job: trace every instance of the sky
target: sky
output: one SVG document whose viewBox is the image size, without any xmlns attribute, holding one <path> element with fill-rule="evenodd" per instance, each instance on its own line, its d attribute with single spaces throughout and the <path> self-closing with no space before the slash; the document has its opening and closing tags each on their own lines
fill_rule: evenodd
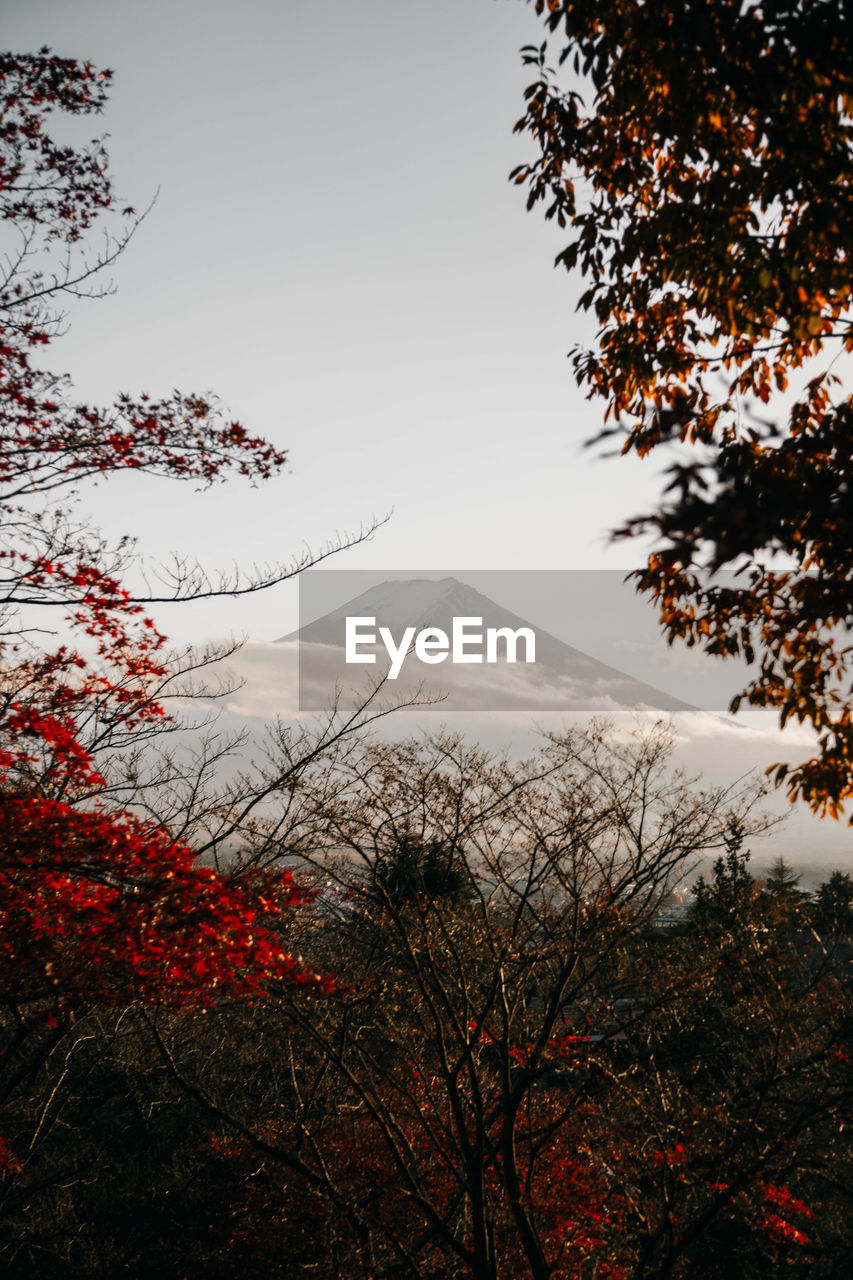
<svg viewBox="0 0 853 1280">
<path fill-rule="evenodd" d="M 77 137 L 105 133 L 119 202 L 150 210 L 114 270 L 115 294 L 72 306 L 66 334 L 49 349 L 55 369 L 70 371 L 80 398 L 107 403 L 116 392 L 214 392 L 247 429 L 290 451 L 288 472 L 255 489 L 238 480 L 200 494 L 185 485 L 126 474 L 85 492 L 81 508 L 112 538 L 131 532 L 153 565 L 175 552 L 215 570 L 286 561 L 391 513 L 370 541 L 332 558 L 331 568 L 411 575 L 483 570 L 629 570 L 643 561 L 641 546 L 608 539 L 615 525 L 652 507 L 660 490 L 660 460 L 603 459 L 583 444 L 602 427 L 602 405 L 588 403 L 573 382 L 568 352 L 594 340 L 593 323 L 576 312 L 579 283 L 552 265 L 566 238 L 507 180 L 511 169 L 531 156 L 531 143 L 512 134 L 530 75 L 521 65 L 520 47 L 543 37 L 532 7 L 519 0 L 241 0 L 145 0 L 0 0 L 6 48 L 28 52 L 43 46 L 115 71 L 109 107 Z M 241 662 L 256 684 L 240 715 L 275 709 L 280 660 L 268 642 L 298 626 L 298 592 L 292 583 L 257 596 L 162 608 L 154 614 L 162 630 L 182 644 L 236 633 L 253 639 Z M 849 834 L 836 825 L 823 833 L 801 813 L 787 845 L 836 862 L 849 856 Z M 746 739 L 736 761 L 731 745 L 703 752 L 700 764 L 746 766 L 753 748 Z M 581 647 L 584 639 L 552 610 L 535 619 Z M 618 664 L 631 671 L 631 647 L 648 641 L 627 626 Z M 663 649 L 651 637 L 647 665 Z"/>
<path fill-rule="evenodd" d="M 529 75 L 521 65 L 520 46 L 542 38 L 534 11 L 520 0 L 343 0 L 151 1 L 142 6 L 103 0 L 3 0 L 5 42 L 22 51 L 48 44 L 57 54 L 88 59 L 115 72 L 109 107 L 86 131 L 105 132 L 118 196 L 140 209 L 157 200 L 114 270 L 115 296 L 74 305 L 67 334 L 50 351 L 56 368 L 70 371 L 80 396 L 104 402 L 116 391 L 214 391 L 245 426 L 290 450 L 290 472 L 255 490 L 238 481 L 197 496 L 187 487 L 124 476 L 85 494 L 84 507 L 112 535 L 133 532 L 148 555 L 197 555 L 210 569 L 283 560 L 393 512 L 371 541 L 334 561 L 337 568 L 631 568 L 639 558 L 635 546 L 608 546 L 609 529 L 653 501 L 653 464 L 596 459 L 582 444 L 600 425 L 601 413 L 574 386 L 567 354 L 574 342 L 592 339 L 590 322 L 574 315 L 578 284 L 551 265 L 564 241 L 508 180 L 510 169 L 531 154 L 528 143 L 512 135 Z M 234 632 L 268 640 L 293 626 L 296 592 L 284 588 L 261 597 L 162 610 L 157 621 L 179 641 Z"/>
</svg>

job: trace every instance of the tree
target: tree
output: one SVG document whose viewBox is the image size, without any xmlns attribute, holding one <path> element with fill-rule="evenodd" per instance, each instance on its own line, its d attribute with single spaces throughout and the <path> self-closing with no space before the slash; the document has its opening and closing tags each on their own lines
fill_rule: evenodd
<svg viewBox="0 0 853 1280">
<path fill-rule="evenodd" d="M 257 1012 L 265 1027 L 245 1058 L 221 1058 L 215 1071 L 182 1029 L 164 1028 L 160 1046 L 174 1076 L 222 1128 L 237 1194 L 229 1198 L 228 1249 L 243 1272 L 262 1264 L 274 1275 L 301 1269 L 326 1277 L 597 1277 L 703 1276 L 768 1274 L 767 1265 L 805 1277 L 824 1243 L 829 1258 L 841 1248 L 827 1224 L 816 1237 L 813 1200 L 835 1204 L 840 1118 L 849 1114 L 851 1080 L 839 1037 L 850 1002 L 831 1007 L 817 996 L 819 976 L 791 982 L 800 955 L 758 930 L 649 941 L 643 927 L 673 883 L 690 873 L 699 851 L 731 848 L 733 829 L 748 835 L 763 824 L 748 812 L 755 794 L 705 790 L 667 771 L 671 741 L 663 728 L 626 741 L 600 728 L 553 739 L 540 757 L 516 767 L 448 739 L 358 746 L 300 783 L 307 828 L 292 823 L 282 841 L 282 855 L 308 865 L 347 908 L 308 919 L 299 946 L 312 967 L 336 974 L 334 985 L 309 999 L 288 987 Z M 407 851 L 451 847 L 466 894 L 434 892 L 416 878 L 397 879 L 398 839 Z M 313 815 L 325 812 L 325 845 L 319 845 Z"/>
<path fill-rule="evenodd" d="M 836 816 L 853 793 L 853 720 L 851 716 L 850 577 L 853 561 L 849 491 L 853 469 L 853 405 L 832 369 L 836 356 L 853 351 L 851 290 L 853 39 L 846 7 L 837 1 L 746 5 L 705 0 L 649 6 L 640 0 L 610 0 L 591 6 L 574 0 L 534 4 L 575 78 L 563 80 L 549 66 L 548 41 L 523 53 L 536 72 L 518 128 L 535 142 L 539 155 L 511 175 L 528 188 L 528 208 L 545 201 L 546 215 L 575 233 L 556 261 L 586 281 L 579 305 L 598 321 L 596 346 L 573 351 L 576 378 L 603 402 L 627 453 L 690 444 L 670 467 L 670 482 L 658 510 L 627 522 L 620 534 L 652 533 L 656 543 L 637 585 L 657 601 L 665 634 L 716 655 L 742 654 L 758 668 L 731 708 L 744 701 L 815 726 L 818 753 L 803 765 L 775 767 L 775 780 L 816 810 Z M 736 572 L 731 583 L 714 576 L 725 567 Z"/>
<path fill-rule="evenodd" d="M 816 928 L 828 934 L 841 934 L 850 935 L 853 931 L 853 879 L 850 874 L 837 870 L 832 872 L 828 880 L 819 885 L 814 898 L 813 906 Z"/>
<path fill-rule="evenodd" d="M 763 823 L 748 812 L 753 795 L 705 790 L 666 772 L 671 742 L 663 729 L 627 740 L 600 728 L 552 740 L 539 757 L 515 767 L 450 739 L 356 745 L 301 779 L 299 806 L 281 835 L 282 855 L 310 866 L 337 906 L 306 917 L 298 946 L 312 967 L 336 974 L 335 983 L 317 995 L 288 988 L 259 1008 L 216 1065 L 185 1027 L 163 1027 L 160 1047 L 174 1077 L 222 1129 L 216 1141 L 229 1215 L 221 1243 L 239 1273 L 262 1265 L 271 1275 L 307 1271 L 323 1277 L 588 1277 L 831 1275 L 846 1255 L 845 1126 L 850 1114 L 849 995 L 820 960 L 809 970 L 795 941 L 724 913 L 688 936 L 654 937 L 644 926 L 674 882 L 691 874 L 699 850 L 732 852 Z M 435 892 L 416 877 L 397 878 L 399 839 L 407 864 L 426 848 L 451 849 L 466 894 Z M 325 845 L 319 844 L 316 814 L 323 811 Z"/>
<path fill-rule="evenodd" d="M 757 885 L 747 867 L 751 854 L 743 849 L 743 832 L 736 827 L 728 835 L 726 853 L 715 860 L 712 877 L 710 883 L 701 875 L 695 884 L 695 901 L 692 914 L 704 925 L 715 924 L 730 928 L 735 924 L 754 923 L 757 915 L 758 895 Z"/>
<path fill-rule="evenodd" d="M 132 209 L 116 210 L 102 142 L 76 148 L 53 140 L 52 115 L 97 115 L 105 101 L 112 73 L 43 50 L 34 55 L 0 54 L 0 219 L 6 251 L 0 271 L 0 955 L 1 1098 L 12 1107 L 53 1059 L 73 1025 L 92 1011 L 140 1002 L 155 1008 L 208 1008 L 224 1000 L 259 998 L 276 983 L 304 980 L 303 970 L 281 944 L 287 915 L 306 899 L 287 870 L 258 868 L 236 878 L 211 865 L 220 844 L 236 837 L 266 796 L 283 785 L 282 773 L 211 797 L 211 768 L 228 748 L 227 743 L 199 756 L 155 753 L 157 738 L 180 727 L 165 714 L 165 698 L 180 692 L 180 682 L 222 655 L 211 651 L 174 662 L 141 597 L 124 584 L 136 553 L 127 539 L 110 548 L 96 530 L 71 518 L 73 500 L 83 482 L 125 469 L 209 485 L 233 472 L 259 482 L 281 469 L 287 455 L 227 417 L 212 399 L 176 392 L 167 399 L 121 394 L 106 408 L 76 402 L 71 381 L 40 368 L 38 354 L 62 331 L 61 301 L 68 297 L 102 295 L 101 275 L 123 250 L 138 222 Z M 179 561 L 165 576 L 164 596 L 175 599 L 255 590 L 292 575 L 297 566 L 278 566 L 255 578 L 210 580 L 202 568 Z M 330 740 L 361 723 L 358 714 L 279 754 L 284 777 L 291 777 Z M 51 621 L 59 612 L 78 641 L 50 647 Z M 93 251 L 87 233 L 104 216 L 119 223 Z M 43 1131 L 43 1115 L 21 1137 L 26 1148 Z M 197 862 L 202 829 L 208 866 Z M 49 1096 L 61 1100 L 62 1073 Z"/>
<path fill-rule="evenodd" d="M 0 1260 L 10 1277 L 72 1273 L 86 1280 L 116 1275 L 243 1276 L 404 1277 L 695 1278 L 790 1276 L 797 1280 L 843 1276 L 848 1252 L 851 997 L 838 963 L 803 955 L 801 939 L 721 916 L 685 936 L 654 936 L 645 924 L 701 851 L 731 852 L 734 832 L 747 838 L 765 825 L 750 809 L 755 791 L 705 789 L 668 771 L 671 740 L 661 725 L 649 737 L 595 731 L 554 738 L 533 760 L 511 765 L 446 736 L 402 743 L 341 739 L 245 831 L 237 871 L 300 865 L 320 893 L 315 903 L 294 904 L 280 920 L 281 949 L 334 979 L 324 984 L 271 983 L 264 1000 L 217 999 L 213 1008 L 91 1005 L 59 1041 L 44 1027 L 46 1057 L 12 1094 L 0 1097 L 9 1162 L 0 1182 Z M 399 841 L 407 865 L 436 848 L 456 872 L 453 885 L 395 874 Z"/>
<path fill-rule="evenodd" d="M 73 402 L 69 381 L 41 371 L 33 361 L 60 326 L 55 300 L 82 292 L 127 244 L 128 231 L 110 240 L 101 255 L 87 253 L 85 233 L 113 202 L 102 144 L 80 149 L 55 143 L 47 127 L 52 111 L 81 115 L 101 111 L 111 73 L 43 52 L 0 57 L 0 218 L 9 235 L 0 295 L 0 581 L 3 611 L 0 693 L 0 890 L 5 914 L 0 946 L 4 967 L 4 998 L 19 1018 L 67 1015 L 94 995 L 211 999 L 217 984 L 237 988 L 283 974 L 289 963 L 262 918 L 282 908 L 287 876 L 265 886 L 229 886 L 212 872 L 193 867 L 193 856 L 159 828 L 104 802 L 108 787 L 92 756 L 91 725 L 110 722 L 130 738 L 164 718 L 150 687 L 167 679 L 163 638 L 118 578 L 131 553 L 126 543 L 110 551 L 92 529 L 73 526 L 65 505 L 82 480 L 125 468 L 210 482 L 229 470 L 264 479 L 284 464 L 284 454 L 226 419 L 205 399 L 177 394 L 164 402 L 121 395 L 107 411 Z M 51 653 L 40 646 L 35 610 L 60 607 L 96 651 L 95 657 L 64 644 Z"/>
<path fill-rule="evenodd" d="M 419 833 L 410 831 L 404 824 L 402 830 L 393 832 L 389 848 L 377 862 L 375 875 L 377 892 L 381 901 L 393 900 L 398 903 L 438 897 L 459 901 L 471 895 L 471 888 L 467 872 L 452 841 L 444 841 L 435 837 L 425 840 Z"/>
<path fill-rule="evenodd" d="M 798 887 L 801 877 L 793 872 L 790 866 L 783 857 L 778 857 L 773 862 L 770 873 L 765 881 L 764 889 L 767 894 L 788 906 L 794 905 L 804 900 L 808 895 Z"/>
<path fill-rule="evenodd" d="M 103 273 L 124 249 L 138 222 L 132 208 L 116 209 L 102 140 L 77 148 L 53 140 L 53 115 L 89 116 L 101 112 L 113 73 L 42 50 L 35 55 L 0 54 L 0 220 L 7 249 L 0 275 L 0 894 L 8 911 L 1 944 L 6 959 L 22 966 L 8 988 L 19 1002 L 53 995 L 68 1010 L 83 991 L 113 997 L 134 979 L 152 996 L 155 984 L 170 999 L 221 983 L 253 984 L 245 970 L 253 945 L 259 961 L 257 978 L 283 973 L 278 936 L 266 932 L 262 921 L 282 910 L 288 876 L 246 876 L 239 884 L 193 865 L 194 856 L 182 842 L 195 833 L 188 813 L 178 824 L 180 775 L 173 767 L 160 774 L 176 791 L 159 813 L 146 792 L 140 755 L 168 724 L 163 699 L 176 692 L 180 676 L 202 670 L 219 655 L 211 652 L 174 663 L 144 607 L 155 598 L 136 596 L 123 580 L 134 564 L 135 549 L 126 539 L 113 547 L 68 513 L 81 483 L 124 469 L 210 485 L 233 472 L 258 483 L 281 470 L 287 455 L 227 417 L 212 399 L 176 392 L 166 400 L 122 393 L 106 408 L 76 402 L 70 380 L 40 369 L 37 356 L 62 330 L 61 302 L 68 297 L 101 296 Z M 278 566 L 248 579 L 210 581 L 203 568 L 179 561 L 165 576 L 164 598 L 184 599 L 219 593 L 239 595 L 290 577 L 300 566 Z M 83 642 L 50 649 L 44 639 L 58 610 Z M 114 219 L 98 251 L 87 234 L 104 217 Z M 201 784 L 208 758 L 192 783 L 197 807 L 210 796 Z M 249 791 L 238 810 L 246 817 L 261 798 Z M 223 829 L 233 834 L 235 797 Z"/>
<path fill-rule="evenodd" d="M 2 1269 L 16 1275 L 112 1275 L 138 1266 L 146 1230 L 128 1225 L 141 1205 L 157 1221 L 157 1187 L 191 1194 L 204 1163 L 196 1147 L 210 1136 L 167 1075 L 151 1027 L 221 1028 L 228 1009 L 252 1009 L 283 986 L 324 987 L 298 956 L 298 920 L 313 898 L 281 865 L 268 865 L 255 817 L 275 795 L 284 821 L 301 772 L 383 710 L 371 694 L 361 706 L 300 732 L 270 726 L 271 757 L 224 785 L 216 770 L 242 743 L 213 735 L 198 746 L 181 742 L 181 720 L 168 714 L 169 699 L 195 697 L 207 668 L 228 650 L 173 655 L 144 609 L 159 597 L 128 586 L 136 551 L 127 539 L 112 547 L 69 512 L 83 482 L 125 469 L 209 485 L 231 473 L 262 481 L 281 469 L 285 454 L 230 420 L 211 398 L 177 393 L 166 399 L 121 394 L 106 408 L 77 403 L 70 380 L 44 371 L 37 357 L 63 327 L 57 307 L 66 296 L 99 296 L 101 273 L 120 254 L 138 222 L 131 209 L 115 212 L 104 147 L 70 148 L 53 140 L 51 113 L 91 114 L 101 111 L 112 73 L 43 50 L 37 55 L 0 54 L 0 222 L 7 250 L 0 279 L 0 1202 Z M 163 571 L 162 598 L 173 600 L 255 591 L 290 576 L 311 558 L 252 577 L 210 579 L 203 567 L 180 560 Z M 150 1258 L 151 1274 L 170 1271 L 179 1215 L 161 1215 L 163 1236 Z M 86 236 L 97 220 L 113 215 L 120 225 L 93 253 Z M 257 860 L 233 875 L 227 859 L 248 841 Z M 51 647 L 53 620 L 62 614 L 74 640 Z M 203 1212 L 216 1179 L 193 1202 Z M 134 1151 L 135 1173 L 125 1182 L 128 1151 Z"/>
</svg>

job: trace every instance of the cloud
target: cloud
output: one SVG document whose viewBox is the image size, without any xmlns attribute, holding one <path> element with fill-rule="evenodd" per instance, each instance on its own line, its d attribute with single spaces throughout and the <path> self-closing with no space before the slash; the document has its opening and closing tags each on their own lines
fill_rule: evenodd
<svg viewBox="0 0 853 1280">
<path fill-rule="evenodd" d="M 494 711 L 473 705 L 456 709 L 452 698 L 437 705 L 399 710 L 381 722 L 381 732 L 394 740 L 442 728 L 458 732 L 489 751 L 508 750 L 514 758 L 532 753 L 541 742 L 543 730 L 558 733 L 588 724 L 593 715 L 605 715 L 620 735 L 627 736 L 637 727 L 665 718 L 671 723 L 676 741 L 674 763 L 691 775 L 700 773 L 708 784 L 728 785 L 751 773 L 760 776 L 770 766 L 783 760 L 795 764 L 807 758 L 814 748 L 815 734 L 805 726 L 792 725 L 780 731 L 774 712 L 747 710 L 736 717 L 705 711 L 684 711 L 668 714 L 652 708 L 621 709 L 604 690 L 588 692 L 584 706 L 554 710 L 554 687 L 537 689 L 529 684 L 530 671 L 509 669 Z M 209 708 L 224 707 L 224 725 L 248 730 L 253 741 L 262 742 L 265 722 L 277 717 L 304 725 L 317 718 L 317 712 L 298 712 L 298 645 L 249 641 L 220 668 L 241 686 L 222 702 L 209 699 Z M 843 822 L 819 821 L 801 804 L 791 808 L 783 791 L 770 793 L 764 804 L 777 816 L 788 815 L 788 822 L 752 849 L 758 860 L 782 855 L 797 865 L 850 867 L 849 832 Z M 458 668 L 454 692 L 463 700 L 472 691 L 471 674 Z M 353 706 L 370 681 L 352 684 L 342 692 L 346 705 Z M 337 668 L 337 654 L 317 654 L 317 674 Z M 558 693 L 577 699 L 579 692 L 570 678 L 559 684 Z M 385 687 L 386 701 L 407 691 L 404 680 Z M 320 680 L 327 705 L 330 686 Z M 525 710 L 517 709 L 518 697 L 523 697 Z M 539 696 L 531 710 L 531 696 Z"/>
</svg>

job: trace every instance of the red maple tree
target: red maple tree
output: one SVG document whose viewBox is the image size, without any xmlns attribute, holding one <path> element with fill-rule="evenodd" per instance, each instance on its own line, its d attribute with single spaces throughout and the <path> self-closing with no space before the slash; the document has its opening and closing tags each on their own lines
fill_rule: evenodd
<svg viewBox="0 0 853 1280">
<path fill-rule="evenodd" d="M 227 418 L 211 399 L 177 393 L 163 400 L 121 394 L 107 408 L 78 403 L 68 379 L 39 368 L 38 355 L 62 327 L 57 307 L 67 297 L 98 293 L 97 275 L 120 253 L 136 224 L 133 209 L 116 210 L 103 143 L 77 148 L 56 142 L 48 129 L 52 113 L 88 116 L 102 111 L 112 73 L 43 50 L 33 55 L 0 54 L 0 217 L 11 245 L 0 282 L 0 752 L 0 955 L 4 999 L 24 1021 L 65 1018 L 86 1002 L 137 999 L 170 1003 L 208 1003 L 221 994 L 253 995 L 269 981 L 293 977 L 296 969 L 282 945 L 278 923 L 284 908 L 301 897 L 286 874 L 232 879 L 194 863 L 193 854 L 156 825 L 112 805 L 83 726 L 108 718 L 129 735 L 165 715 L 151 688 L 166 672 L 163 636 L 121 580 L 132 550 L 126 541 L 111 550 L 94 530 L 71 519 L 69 501 L 82 480 L 128 469 L 209 484 L 230 472 L 258 480 L 272 475 L 285 461 L 284 453 Z M 36 621 L 44 611 L 61 612 L 83 643 L 44 648 Z M 120 228 L 93 257 L 85 233 L 104 214 L 119 219 Z"/>
</svg>

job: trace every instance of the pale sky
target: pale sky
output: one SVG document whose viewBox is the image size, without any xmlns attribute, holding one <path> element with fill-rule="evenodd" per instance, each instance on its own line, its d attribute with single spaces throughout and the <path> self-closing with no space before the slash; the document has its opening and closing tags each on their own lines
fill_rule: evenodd
<svg viewBox="0 0 853 1280">
<path fill-rule="evenodd" d="M 5 45 L 26 52 L 47 43 L 57 54 L 89 59 L 116 72 L 109 110 L 84 135 L 105 131 L 119 196 L 140 208 L 160 197 L 116 268 L 116 296 L 74 307 L 69 333 L 51 349 L 54 365 L 72 372 L 81 397 L 105 401 L 113 391 L 215 391 L 247 428 L 291 450 L 291 472 L 254 491 L 237 481 L 195 498 L 188 487 L 123 477 L 86 495 L 85 505 L 111 534 L 135 532 L 148 552 L 198 554 L 210 568 L 284 558 L 394 508 L 393 518 L 369 544 L 336 559 L 336 568 L 615 568 L 637 563 L 639 548 L 606 546 L 609 528 L 650 505 L 655 489 L 651 464 L 595 460 L 581 445 L 600 425 L 601 407 L 589 405 L 574 386 L 566 354 L 574 341 L 592 337 L 589 321 L 574 315 L 578 284 L 551 265 L 564 240 L 506 179 L 530 147 L 511 133 L 528 79 L 517 50 L 542 36 L 533 11 L 520 0 L 245 0 L 147 0 L 3 0 Z M 266 640 L 295 626 L 295 591 L 279 589 L 256 599 L 164 610 L 157 617 L 170 636 L 189 641 L 233 631 Z"/>
<path fill-rule="evenodd" d="M 393 518 L 369 543 L 333 560 L 334 570 L 437 571 L 631 568 L 643 559 L 639 546 L 608 546 L 609 529 L 655 504 L 661 461 L 597 460 L 582 444 L 600 428 L 602 411 L 574 387 L 567 352 L 576 341 L 593 341 L 592 321 L 575 313 L 579 285 L 551 265 L 564 240 L 507 180 L 513 166 L 530 156 L 530 144 L 512 135 L 528 79 L 518 49 L 543 38 L 534 11 L 521 0 L 184 0 L 1 0 L 5 47 L 22 51 L 50 48 L 115 70 L 111 101 L 104 117 L 86 124 L 83 138 L 105 130 L 120 201 L 144 208 L 159 189 L 159 199 L 115 269 L 116 296 L 75 306 L 68 334 L 50 350 L 55 367 L 72 372 L 80 397 L 105 402 L 115 391 L 215 391 L 247 428 L 291 450 L 291 472 L 256 490 L 236 481 L 196 496 L 185 486 L 121 476 L 86 494 L 84 505 L 111 535 L 134 532 L 148 553 L 198 555 L 210 569 L 283 559 L 394 508 Z M 250 599 L 164 609 L 156 615 L 163 630 L 184 643 L 237 632 L 264 643 L 297 627 L 296 586 Z M 842 826 L 819 827 L 802 810 L 790 829 L 791 853 L 837 862 L 850 839 Z M 719 770 L 767 763 L 746 733 L 743 759 L 703 752 Z M 617 664 L 630 671 L 638 638 L 628 623 Z M 274 690 L 259 677 L 256 691 L 265 710 L 274 710 Z M 260 643 L 240 659 L 250 668 L 274 649 Z M 566 626 L 557 632 L 583 648 L 585 636 Z"/>
</svg>

